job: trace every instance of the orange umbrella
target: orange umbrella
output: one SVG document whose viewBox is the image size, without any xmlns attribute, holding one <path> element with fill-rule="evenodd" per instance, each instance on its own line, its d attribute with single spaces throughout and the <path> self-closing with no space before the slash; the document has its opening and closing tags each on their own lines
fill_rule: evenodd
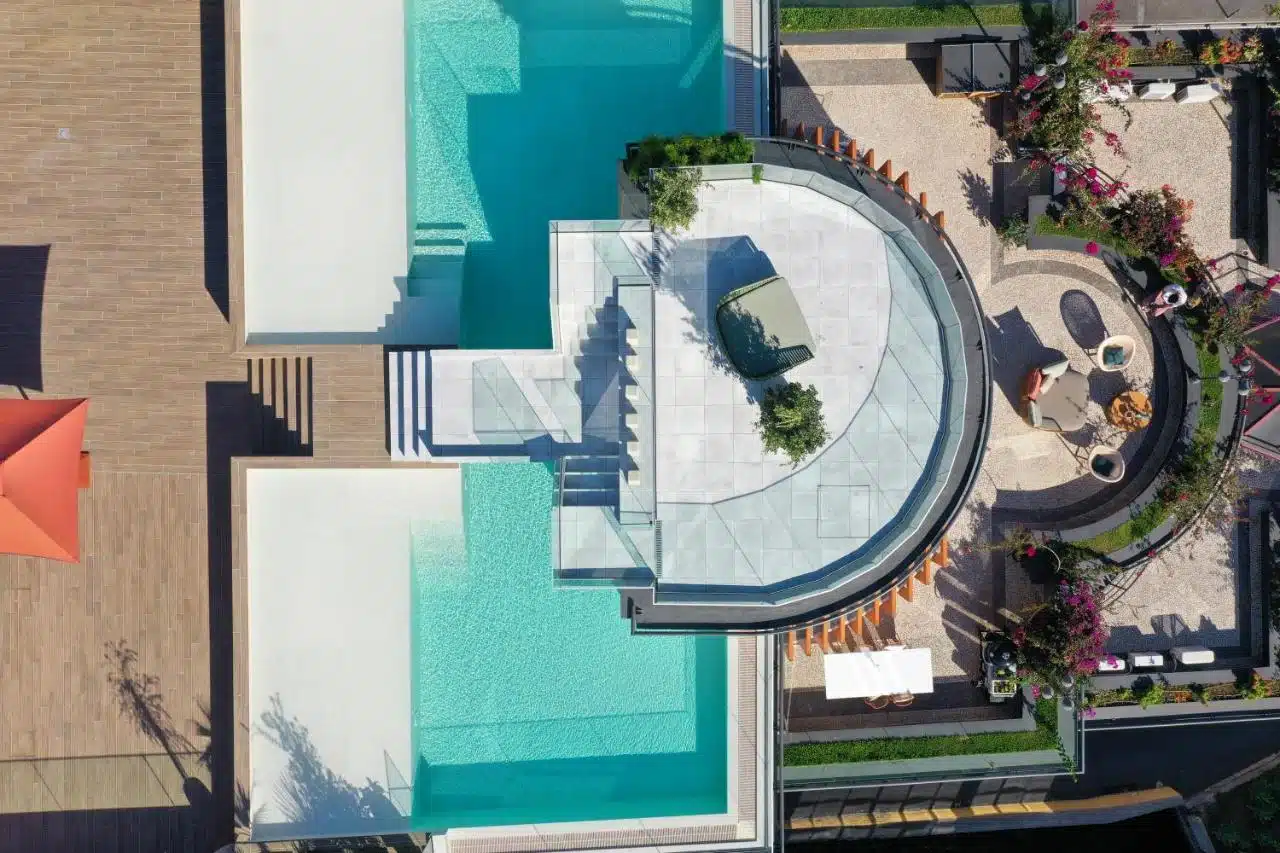
<svg viewBox="0 0 1280 853">
<path fill-rule="evenodd" d="M 0 400 L 0 552 L 45 557 L 71 562 L 79 562 L 77 489 L 86 478 L 87 468 L 82 472 L 81 451 L 89 401 L 82 399 L 47 400 Z"/>
</svg>

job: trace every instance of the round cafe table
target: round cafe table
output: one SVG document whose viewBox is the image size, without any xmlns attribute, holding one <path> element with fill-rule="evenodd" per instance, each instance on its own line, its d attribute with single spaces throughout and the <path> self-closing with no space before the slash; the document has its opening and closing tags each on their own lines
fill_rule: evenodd
<svg viewBox="0 0 1280 853">
<path fill-rule="evenodd" d="M 1107 409 L 1108 421 L 1122 430 L 1132 432 L 1146 428 L 1151 423 L 1153 408 L 1150 399 L 1144 392 L 1133 390 L 1128 390 L 1118 395 L 1112 400 Z"/>
</svg>

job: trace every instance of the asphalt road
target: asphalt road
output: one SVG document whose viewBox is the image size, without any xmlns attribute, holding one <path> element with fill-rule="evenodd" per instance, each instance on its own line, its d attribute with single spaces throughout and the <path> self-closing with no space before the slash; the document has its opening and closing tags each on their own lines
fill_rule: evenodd
<svg viewBox="0 0 1280 853">
<path fill-rule="evenodd" d="M 1157 728 L 1125 728 L 1129 721 L 1121 721 L 1119 726 L 1088 725 L 1085 738 L 1085 773 L 1074 782 L 1068 777 L 1057 778 L 1051 786 L 1051 798 L 1079 798 L 1168 784 L 1186 798 L 1263 758 L 1280 750 L 1280 716 L 1257 721 L 1166 726 Z"/>
</svg>

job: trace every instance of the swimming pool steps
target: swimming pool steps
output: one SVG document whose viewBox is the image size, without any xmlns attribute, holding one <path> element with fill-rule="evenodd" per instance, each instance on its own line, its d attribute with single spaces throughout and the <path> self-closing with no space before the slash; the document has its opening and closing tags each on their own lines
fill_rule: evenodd
<svg viewBox="0 0 1280 853">
<path fill-rule="evenodd" d="M 465 256 L 468 241 L 466 224 L 454 222 L 419 222 L 415 229 L 404 301 L 387 319 L 387 329 L 410 323 L 422 343 L 449 344 L 458 342 Z"/>
</svg>

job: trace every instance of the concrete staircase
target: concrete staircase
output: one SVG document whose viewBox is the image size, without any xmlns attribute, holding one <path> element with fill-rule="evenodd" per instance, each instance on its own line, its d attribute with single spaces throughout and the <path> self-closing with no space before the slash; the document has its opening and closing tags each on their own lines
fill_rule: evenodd
<svg viewBox="0 0 1280 853">
<path fill-rule="evenodd" d="M 248 384 L 253 405 L 250 431 L 254 455 L 281 456 L 311 456 L 313 448 L 312 362 L 310 357 L 248 359 L 246 363 Z"/>
<path fill-rule="evenodd" d="M 564 458 L 564 477 L 561 501 L 564 506 L 596 506 L 614 508 L 618 502 L 618 490 L 619 456 L 613 455 L 572 456 Z"/>
<path fill-rule="evenodd" d="M 429 363 L 427 350 L 423 348 L 393 348 L 386 351 L 387 370 L 386 381 L 388 447 L 392 460 L 425 461 L 431 458 L 427 449 L 428 375 Z"/>
</svg>

